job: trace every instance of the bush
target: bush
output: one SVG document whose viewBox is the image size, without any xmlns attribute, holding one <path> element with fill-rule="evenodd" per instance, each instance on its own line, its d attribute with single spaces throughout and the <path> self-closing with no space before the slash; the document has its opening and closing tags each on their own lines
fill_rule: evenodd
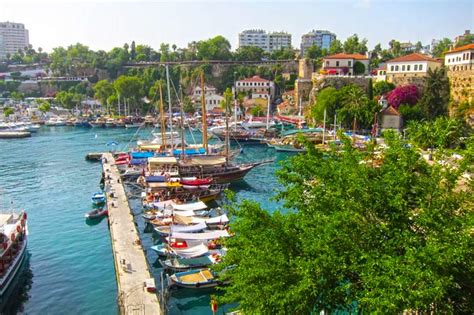
<svg viewBox="0 0 474 315">
<path fill-rule="evenodd" d="M 358 61 L 357 60 L 354 64 L 353 71 L 354 69 L 354 74 L 357 75 L 364 74 L 366 68 L 364 64 Z"/>
<path fill-rule="evenodd" d="M 389 93 L 387 97 L 388 103 L 396 109 L 398 109 L 401 104 L 405 104 L 414 105 L 418 102 L 419 96 L 418 89 L 416 85 L 405 85 L 397 87 Z"/>
</svg>

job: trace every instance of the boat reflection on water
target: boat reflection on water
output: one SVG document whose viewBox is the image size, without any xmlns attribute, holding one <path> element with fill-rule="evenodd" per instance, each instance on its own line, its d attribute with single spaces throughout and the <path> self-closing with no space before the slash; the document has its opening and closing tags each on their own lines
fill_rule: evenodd
<svg viewBox="0 0 474 315">
<path fill-rule="evenodd" d="M 29 298 L 29 292 L 31 288 L 33 281 L 33 273 L 30 267 L 30 254 L 31 253 L 27 252 L 20 268 L 8 288 L 4 293 L 1 298 L 0 303 L 0 314 L 14 314 L 23 313 L 23 306 Z"/>
</svg>

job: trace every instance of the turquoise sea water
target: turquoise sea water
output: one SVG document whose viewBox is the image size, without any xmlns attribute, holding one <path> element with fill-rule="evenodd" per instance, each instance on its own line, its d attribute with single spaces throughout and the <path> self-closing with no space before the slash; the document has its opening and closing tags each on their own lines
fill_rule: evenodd
<svg viewBox="0 0 474 315">
<path fill-rule="evenodd" d="M 29 215 L 29 244 L 30 262 L 21 294 L 13 296 L 10 311 L 20 311 L 30 314 L 117 314 L 117 293 L 110 239 L 106 219 L 93 226 L 85 224 L 84 213 L 91 210 L 90 195 L 97 190 L 101 172 L 100 164 L 85 161 L 84 157 L 89 152 L 98 152 L 111 149 L 104 144 L 112 140 L 118 141 L 121 146 L 129 142 L 136 130 L 114 129 L 86 129 L 70 127 L 42 127 L 40 131 L 31 138 L 23 139 L 0 140 L 0 196 L 1 208 L 9 207 L 12 200 L 15 208 L 25 208 Z M 274 175 L 278 163 L 273 163 L 253 169 L 246 177 L 246 181 L 232 186 L 238 197 L 249 198 L 262 203 L 269 210 L 277 208 L 277 203 L 269 199 L 277 185 Z M 209 291 L 200 292 L 181 290 L 172 293 L 170 314 L 211 314 L 209 303 Z M 286 155 L 275 155 L 274 151 L 263 146 L 245 146 L 242 154 L 236 160 L 240 162 L 254 161 L 271 158 L 283 159 Z M 130 199 L 145 249 L 154 243 L 152 233 L 148 233 L 140 216 L 141 209 L 138 200 Z M 162 270 L 157 264 L 157 255 L 151 251 L 146 252 L 156 278 Z M 149 136 L 149 130 L 141 130 L 141 136 Z"/>
</svg>

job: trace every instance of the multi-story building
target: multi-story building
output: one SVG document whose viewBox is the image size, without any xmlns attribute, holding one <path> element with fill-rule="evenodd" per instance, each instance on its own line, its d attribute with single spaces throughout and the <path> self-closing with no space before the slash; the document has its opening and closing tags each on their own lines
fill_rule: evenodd
<svg viewBox="0 0 474 315">
<path fill-rule="evenodd" d="M 205 98 L 206 110 L 211 111 L 215 109 L 216 108 L 220 108 L 220 105 L 223 99 L 224 99 L 221 95 L 217 94 L 217 92 L 216 88 L 212 86 L 206 85 L 204 89 L 205 91 Z M 202 89 L 200 86 L 196 86 L 194 89 L 193 93 L 192 98 L 196 105 L 197 104 L 201 104 Z"/>
<path fill-rule="evenodd" d="M 326 30 L 313 30 L 306 34 L 302 35 L 301 40 L 301 48 L 300 50 L 301 56 L 304 56 L 305 50 L 314 45 L 315 45 L 322 49 L 329 49 L 331 42 L 336 39 L 336 35 Z"/>
<path fill-rule="evenodd" d="M 394 81 L 394 78 L 401 77 L 425 77 L 429 69 L 433 70 L 437 68 L 441 67 L 441 61 L 437 59 L 431 57 L 420 53 L 413 53 L 411 54 L 392 59 L 387 62 L 387 72 L 386 70 L 387 81 L 392 82 Z"/>
<path fill-rule="evenodd" d="M 270 53 L 284 48 L 291 48 L 291 34 L 283 32 L 267 32 L 263 30 L 245 30 L 239 34 L 239 47 L 253 46 L 262 48 L 265 51 Z"/>
<path fill-rule="evenodd" d="M 464 34 L 460 35 L 456 37 L 455 38 L 454 42 L 456 45 L 459 41 L 464 40 L 467 36 L 471 36 L 474 35 L 470 33 L 470 30 L 465 30 Z"/>
<path fill-rule="evenodd" d="M 240 80 L 236 81 L 235 86 L 237 93 L 242 92 L 246 93 L 250 98 L 263 98 L 268 99 L 269 96 L 273 98 L 275 91 L 275 86 L 273 82 L 262 78 L 258 76 L 253 76 L 253 77 Z"/>
<path fill-rule="evenodd" d="M 28 31 L 23 24 L 19 23 L 7 22 L 0 22 L 0 59 L 5 59 L 8 54 L 12 55 L 18 52 L 19 49 L 24 49 L 29 46 L 29 35 Z"/>
<path fill-rule="evenodd" d="M 447 66 L 450 71 L 469 70 L 473 70 L 474 60 L 474 43 L 453 49 L 445 53 L 445 66 Z"/>
<path fill-rule="evenodd" d="M 359 62 L 363 64 L 365 68 L 363 74 L 369 74 L 369 60 L 367 56 L 360 54 L 350 54 L 341 53 L 332 55 L 323 58 L 323 62 L 322 73 L 332 75 L 354 75 L 354 67 L 357 62 Z"/>
</svg>

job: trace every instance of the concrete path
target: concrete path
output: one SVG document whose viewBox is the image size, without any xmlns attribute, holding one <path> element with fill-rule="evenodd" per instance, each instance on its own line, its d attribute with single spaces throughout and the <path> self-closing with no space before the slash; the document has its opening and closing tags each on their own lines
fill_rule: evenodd
<svg viewBox="0 0 474 315">
<path fill-rule="evenodd" d="M 145 281 L 153 278 L 148 268 L 147 260 L 140 242 L 139 236 L 123 185 L 117 167 L 112 165 L 115 162 L 111 153 L 105 153 L 103 156 L 103 169 L 106 178 L 105 183 L 105 187 L 107 194 L 107 202 L 112 246 L 115 263 L 115 268 L 118 287 L 118 301 L 121 314 L 161 314 L 158 298 L 156 294 L 148 292 L 145 287 Z"/>
</svg>

